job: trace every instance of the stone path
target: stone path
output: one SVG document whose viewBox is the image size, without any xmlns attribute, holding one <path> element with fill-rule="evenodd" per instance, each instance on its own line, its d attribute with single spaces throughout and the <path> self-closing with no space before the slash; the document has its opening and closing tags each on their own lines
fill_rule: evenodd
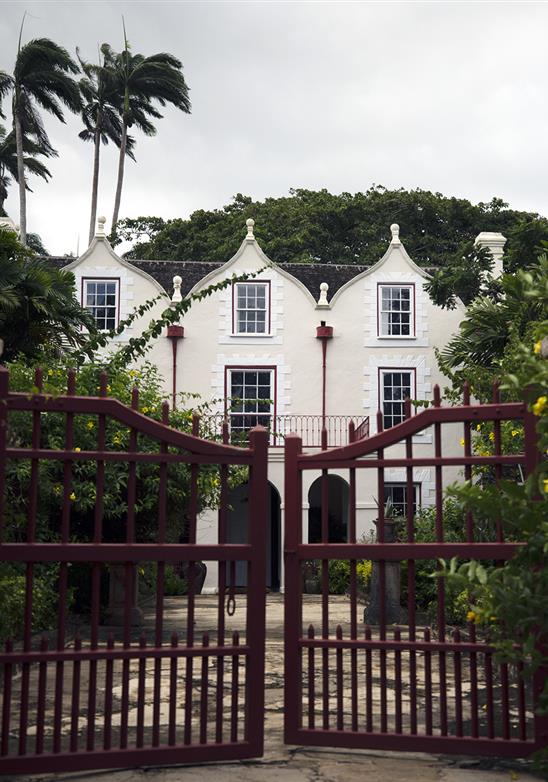
<svg viewBox="0 0 548 782">
<path fill-rule="evenodd" d="M 108 776 L 108 782 L 126 782 L 130 780 L 158 782 L 224 782 L 347 782 L 355 780 L 362 782 L 430 782 L 493 782 L 505 780 L 531 781 L 535 779 L 527 765 L 518 761 L 507 762 L 485 759 L 463 758 L 459 759 L 414 753 L 397 753 L 289 747 L 282 742 L 284 706 L 283 695 L 283 596 L 269 594 L 267 610 L 267 627 L 265 688 L 265 756 L 260 760 L 209 764 L 194 766 L 98 772 L 42 776 L 41 779 L 58 779 L 86 782 L 100 782 Z M 195 637 L 217 625 L 217 597 L 205 595 L 197 598 Z M 181 630 L 184 614 L 184 598 L 166 598 L 164 636 L 168 640 L 173 630 Z M 235 629 L 243 634 L 245 617 L 245 598 L 236 596 L 236 613 L 231 617 L 226 616 L 226 638 L 230 638 Z M 322 613 L 319 597 L 310 596 L 305 605 L 305 626 L 310 622 L 319 626 Z M 335 622 L 341 623 L 346 634 L 348 626 L 347 600 L 343 597 L 330 600 Z M 136 724 L 138 709 L 138 678 L 136 669 L 130 680 L 130 726 Z M 145 711 L 145 724 L 152 708 L 151 675 L 154 663 L 150 662 L 146 665 Z M 154 608 L 148 605 L 145 609 L 144 628 L 150 638 L 154 625 Z M 159 722 L 167 724 L 167 703 L 162 699 Z M 121 684 L 115 677 L 113 689 L 114 703 L 119 702 Z M 216 671 L 212 661 L 209 675 L 213 684 Z M 62 730 L 68 736 L 71 721 L 67 719 Z M 81 717 L 81 730 L 85 731 L 86 719 L 85 710 Z M 102 635 L 105 639 L 114 628 L 102 628 Z M 116 729 L 117 714 L 113 712 L 113 729 Z M 105 681 L 100 680 L 97 687 L 99 692 Z M 84 692 L 88 682 L 83 678 L 82 687 Z M 229 700 L 224 713 L 229 716 Z M 198 693 L 200 670 L 196 681 Z"/>
</svg>

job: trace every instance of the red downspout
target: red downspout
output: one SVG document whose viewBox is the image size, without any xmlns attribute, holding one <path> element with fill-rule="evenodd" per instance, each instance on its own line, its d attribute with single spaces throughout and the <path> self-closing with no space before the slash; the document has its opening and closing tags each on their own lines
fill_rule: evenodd
<svg viewBox="0 0 548 782">
<path fill-rule="evenodd" d="M 175 325 L 172 325 L 167 327 L 167 338 L 171 340 L 172 344 L 172 409 L 176 410 L 176 404 L 177 384 L 176 380 L 177 370 L 177 353 L 178 343 L 180 339 L 184 338 L 184 327 Z"/>
<path fill-rule="evenodd" d="M 316 328 L 316 338 L 322 340 L 322 450 L 327 449 L 326 434 L 326 390 L 327 372 L 326 367 L 327 345 L 328 341 L 333 337 L 333 327 L 326 325 L 325 321 L 321 321 L 321 325 Z"/>
</svg>

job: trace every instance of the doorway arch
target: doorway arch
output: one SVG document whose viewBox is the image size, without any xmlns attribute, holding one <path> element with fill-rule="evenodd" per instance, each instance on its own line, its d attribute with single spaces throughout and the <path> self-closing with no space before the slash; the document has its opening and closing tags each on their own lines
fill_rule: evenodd
<svg viewBox="0 0 548 782">
<path fill-rule="evenodd" d="M 338 475 L 327 475 L 328 487 L 328 543 L 342 543 L 348 541 L 349 484 Z M 322 478 L 318 477 L 311 485 L 308 494 L 308 543 L 317 543 L 322 542 L 322 533 L 321 529 L 322 519 Z"/>
<path fill-rule="evenodd" d="M 267 523 L 266 580 L 266 587 L 272 591 L 279 591 L 281 578 L 281 499 L 278 491 L 274 485 L 268 482 L 269 495 Z M 249 484 L 245 483 L 230 490 L 228 500 L 227 543 L 247 543 L 249 539 L 248 535 L 249 525 Z M 245 562 L 238 562 L 236 566 L 236 587 L 245 587 L 247 583 L 247 568 Z"/>
</svg>

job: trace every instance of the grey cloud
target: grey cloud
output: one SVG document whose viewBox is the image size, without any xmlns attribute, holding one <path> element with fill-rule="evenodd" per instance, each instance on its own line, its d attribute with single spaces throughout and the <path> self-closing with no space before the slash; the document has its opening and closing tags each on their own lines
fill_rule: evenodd
<svg viewBox="0 0 548 782">
<path fill-rule="evenodd" d="M 286 194 L 290 187 L 325 187 L 334 192 L 364 190 L 374 182 L 391 187 L 421 187 L 482 201 L 499 195 L 516 207 L 548 213 L 546 134 L 548 111 L 544 98 L 548 56 L 544 43 L 548 6 L 534 3 L 209 3 L 47 2 L 3 3 L 0 25 L 0 68 L 11 69 L 22 11 L 29 10 L 24 37 L 47 35 L 73 50 L 76 45 L 91 59 L 102 41 L 120 46 L 122 13 L 135 51 L 147 54 L 164 49 L 181 57 L 191 90 L 193 114 L 189 117 L 167 108 L 156 139 L 138 138 L 136 165 L 128 162 L 121 215 L 187 216 L 193 209 L 221 207 L 238 190 L 257 198 Z M 48 186 L 35 181 L 29 199 L 29 224 L 53 252 L 75 251 L 78 234 L 82 244 L 87 234 L 92 147 L 78 140 L 79 120 L 69 117 L 66 127 L 48 120 L 48 128 L 61 157 L 50 165 L 55 178 Z M 103 149 L 99 211 L 111 215 L 116 170 L 115 149 Z M 17 220 L 17 194 L 13 189 L 6 205 Z"/>
</svg>

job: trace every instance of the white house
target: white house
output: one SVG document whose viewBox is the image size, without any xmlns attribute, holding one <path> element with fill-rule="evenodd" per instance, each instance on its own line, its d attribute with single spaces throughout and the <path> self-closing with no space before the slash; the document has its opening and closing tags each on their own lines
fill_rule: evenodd
<svg viewBox="0 0 548 782">
<path fill-rule="evenodd" d="M 403 398 L 430 400 L 434 383 L 445 383 L 437 367 L 435 348 L 442 348 L 456 331 L 466 309 L 460 302 L 455 310 L 444 310 L 434 305 L 423 287 L 430 275 L 412 261 L 400 239 L 398 225 L 391 225 L 391 238 L 384 256 L 372 267 L 306 264 L 275 264 L 266 257 L 254 237 L 254 220 L 247 220 L 247 233 L 237 253 L 225 263 L 125 260 L 114 253 L 105 235 L 102 218 L 89 250 L 65 267 L 75 274 L 78 294 L 103 328 L 111 328 L 130 313 L 134 306 L 164 293 L 175 300 L 235 274 L 260 271 L 253 279 L 236 283 L 192 306 L 178 327 L 171 327 L 147 356 L 161 369 L 167 393 L 194 392 L 215 401 L 220 420 L 227 414 L 232 433 L 243 433 L 258 422 L 272 430 L 269 460 L 270 502 L 270 541 L 267 572 L 269 586 L 276 590 L 283 584 L 281 542 L 283 523 L 283 436 L 293 430 L 303 437 L 304 450 L 320 447 L 323 422 L 328 432 L 328 447 L 346 444 L 349 420 L 353 421 L 360 437 L 376 432 L 376 412 L 382 410 L 385 429 L 403 420 Z M 330 476 L 329 516 L 334 541 L 344 539 L 348 502 L 347 475 Z M 357 537 L 371 531 L 378 507 L 373 476 L 357 481 Z M 320 501 L 319 476 L 307 471 L 303 494 L 308 500 L 303 509 L 303 540 L 316 540 Z M 228 534 L 232 543 L 245 539 L 247 499 L 245 485 L 233 493 Z M 404 511 L 406 503 L 405 469 L 387 471 L 385 498 L 390 497 L 397 509 Z M 433 469 L 416 468 L 413 503 L 433 503 Z M 503 235 L 484 233 L 475 240 L 492 251 L 497 275 L 502 270 Z M 200 519 L 198 542 L 210 541 L 217 532 L 213 518 L 206 513 Z M 459 428 L 445 434 L 443 446 L 444 455 L 462 453 Z M 432 453 L 432 435 L 428 431 L 412 439 L 415 455 Z M 122 341 L 138 334 L 147 324 L 137 322 L 117 340 Z M 206 588 L 213 589 L 218 577 L 213 566 L 208 573 Z M 150 315 L 159 315 L 170 299 L 159 302 Z M 60 267 L 66 261 L 53 259 Z"/>
</svg>

